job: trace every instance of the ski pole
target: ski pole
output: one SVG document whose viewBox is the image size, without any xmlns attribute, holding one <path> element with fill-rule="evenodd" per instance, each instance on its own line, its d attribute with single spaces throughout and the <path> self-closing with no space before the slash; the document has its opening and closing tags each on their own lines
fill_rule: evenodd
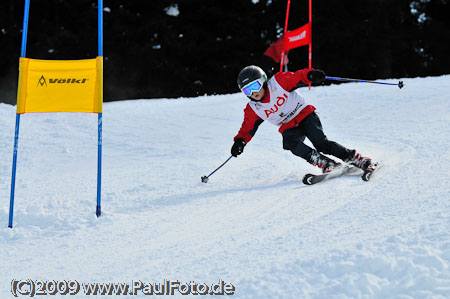
<svg viewBox="0 0 450 299">
<path fill-rule="evenodd" d="M 212 172 L 207 176 L 203 176 L 202 175 L 201 180 L 203 183 L 207 183 L 210 176 L 212 175 L 218 170 L 226 164 L 233 156 L 231 155 L 228 159 Z"/>
<path fill-rule="evenodd" d="M 350 78 L 331 77 L 326 76 L 325 79 L 330 80 L 340 81 L 355 82 L 371 83 L 378 84 L 390 85 L 394 85 L 398 86 L 401 89 L 404 85 L 403 81 L 399 81 L 397 84 L 393 83 L 380 82 L 371 80 L 352 79 Z"/>
</svg>

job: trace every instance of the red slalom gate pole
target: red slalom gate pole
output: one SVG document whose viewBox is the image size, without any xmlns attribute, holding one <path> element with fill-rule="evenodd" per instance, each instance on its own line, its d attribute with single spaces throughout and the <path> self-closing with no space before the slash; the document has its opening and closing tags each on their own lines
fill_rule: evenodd
<svg viewBox="0 0 450 299">
<path fill-rule="evenodd" d="M 287 32 L 288 21 L 289 17 L 290 1 L 291 0 L 288 0 L 287 4 L 287 8 L 285 21 L 285 25 L 283 39 L 285 39 Z M 284 64 L 285 56 L 284 43 L 283 45 L 283 49 L 281 54 L 280 69 L 280 73 L 281 71 L 282 73 Z"/>
<path fill-rule="evenodd" d="M 311 70 L 312 66 L 312 0 L 309 0 L 309 15 L 310 31 L 310 35 L 309 52 L 309 67 Z M 309 85 L 309 91 L 311 88 L 311 82 Z"/>
</svg>

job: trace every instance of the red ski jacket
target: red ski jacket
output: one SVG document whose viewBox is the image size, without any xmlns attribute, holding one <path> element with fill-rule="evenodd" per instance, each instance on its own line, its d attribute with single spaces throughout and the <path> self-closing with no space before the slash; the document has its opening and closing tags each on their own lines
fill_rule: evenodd
<svg viewBox="0 0 450 299">
<path fill-rule="evenodd" d="M 259 126 L 264 120 L 258 116 L 251 106 L 247 104 L 244 110 L 244 119 L 238 134 L 234 137 L 234 141 L 239 138 L 244 139 L 247 144 L 254 136 Z M 313 69 L 303 69 L 295 72 L 279 72 L 274 75 L 276 82 L 285 90 L 290 91 L 297 87 L 297 84 L 301 81 L 309 85 L 311 82 L 307 77 L 308 72 Z M 279 128 L 279 132 L 282 133 L 286 130 L 295 127 L 307 116 L 313 112 L 316 108 L 311 105 L 307 105 L 295 118 L 288 122 L 283 124 Z M 260 102 L 265 103 L 270 102 L 270 92 L 267 87 L 263 100 Z"/>
</svg>

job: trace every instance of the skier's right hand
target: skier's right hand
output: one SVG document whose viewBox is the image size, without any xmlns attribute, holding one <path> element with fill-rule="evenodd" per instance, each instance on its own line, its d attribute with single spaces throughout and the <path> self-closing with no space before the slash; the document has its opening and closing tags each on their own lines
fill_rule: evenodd
<svg viewBox="0 0 450 299">
<path fill-rule="evenodd" d="M 237 138 L 239 139 L 236 139 L 231 149 L 231 155 L 235 157 L 243 153 L 244 148 L 246 144 L 245 140 L 241 138 Z"/>
</svg>

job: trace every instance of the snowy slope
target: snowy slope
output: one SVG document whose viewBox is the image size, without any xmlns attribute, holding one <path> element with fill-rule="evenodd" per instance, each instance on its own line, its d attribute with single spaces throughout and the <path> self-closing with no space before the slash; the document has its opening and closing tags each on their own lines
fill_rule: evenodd
<svg viewBox="0 0 450 299">
<path fill-rule="evenodd" d="M 390 86 L 356 83 L 301 90 L 303 94 L 317 108 L 328 138 L 385 163 L 376 178 L 366 184 L 357 176 L 347 176 L 313 186 L 305 186 L 300 182 L 304 173 L 319 171 L 283 149 L 277 128 L 265 122 L 239 158 L 233 159 L 203 184 L 199 177 L 209 174 L 228 157 L 233 138 L 240 126 L 246 98 L 240 94 L 172 100 L 139 100 L 104 104 L 102 217 L 95 218 L 97 141 L 96 114 L 24 114 L 21 120 L 14 221 L 14 229 L 7 229 L 8 220 L 15 107 L 0 104 L 0 201 L 0 298 L 11 298 L 11 281 L 23 279 L 89 282 L 162 282 L 166 280 L 212 284 L 222 280 L 235 286 L 234 298 L 450 298 L 450 185 L 448 174 L 450 163 L 450 76 L 406 79 L 403 90 Z M 73 298 L 85 296 L 82 287 L 76 296 L 60 296 Z"/>
</svg>

